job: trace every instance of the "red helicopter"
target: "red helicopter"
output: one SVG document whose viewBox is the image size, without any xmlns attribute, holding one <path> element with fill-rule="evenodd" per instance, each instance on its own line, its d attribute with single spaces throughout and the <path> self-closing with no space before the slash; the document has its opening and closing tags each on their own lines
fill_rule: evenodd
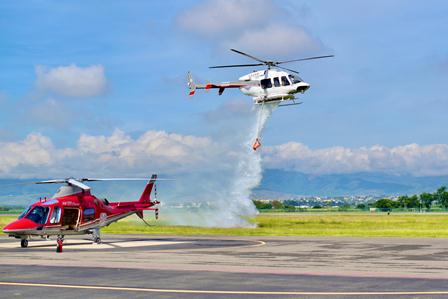
<svg viewBox="0 0 448 299">
<path fill-rule="evenodd" d="M 150 195 L 157 179 L 157 175 L 153 173 L 138 201 L 122 202 L 110 202 L 106 199 L 100 199 L 91 194 L 90 187 L 82 182 L 91 181 L 132 180 L 144 180 L 135 178 L 131 179 L 97 179 L 87 178 L 77 179 L 71 178 L 59 180 L 51 180 L 36 182 L 36 184 L 63 184 L 52 198 L 48 199 L 42 199 L 26 208 L 24 212 L 14 221 L 10 223 L 3 228 L 3 232 L 10 236 L 21 240 L 21 247 L 24 248 L 28 246 L 28 240 L 33 236 L 40 236 L 47 239 L 51 236 L 57 236 L 57 252 L 62 252 L 64 237 L 66 235 L 74 235 L 91 234 L 95 243 L 101 243 L 100 232 L 100 228 L 108 225 L 130 215 L 135 214 L 146 223 L 143 217 L 143 211 L 148 210 L 154 210 L 156 218 L 158 220 L 158 208 L 154 206 L 160 203 L 156 200 L 151 200 Z"/>
</svg>

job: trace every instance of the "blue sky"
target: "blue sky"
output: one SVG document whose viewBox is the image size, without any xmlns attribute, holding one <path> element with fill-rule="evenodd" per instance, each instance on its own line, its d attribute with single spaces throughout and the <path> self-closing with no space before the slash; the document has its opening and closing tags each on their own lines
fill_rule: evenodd
<svg viewBox="0 0 448 299">
<path fill-rule="evenodd" d="M 349 161 L 352 154 L 363 156 L 362 148 L 383 147 L 391 157 L 401 148 L 414 159 L 423 153 L 432 163 L 426 174 L 440 174 L 448 171 L 446 116 L 448 109 L 448 4 L 444 1 L 230 1 L 0 1 L 0 144 L 11 150 L 2 153 L 4 157 L 22 147 L 33 148 L 35 140 L 39 140 L 39 149 L 51 147 L 57 152 L 45 153 L 27 162 L 4 162 L 2 175 L 12 172 L 18 176 L 39 165 L 55 166 L 52 161 L 55 156 L 78 150 L 81 136 L 91 136 L 93 143 L 103 139 L 109 151 L 110 139 L 117 130 L 135 141 L 149 131 L 215 140 L 217 131 L 212 129 L 215 116 L 218 123 L 221 114 L 231 123 L 231 114 L 241 118 L 248 115 L 251 99 L 234 90 L 228 90 L 219 98 L 214 92 L 200 93 L 188 100 L 185 79 L 186 72 L 190 69 L 198 80 L 224 81 L 233 80 L 251 70 L 244 69 L 210 70 L 208 66 L 219 64 L 251 62 L 227 50 L 232 47 L 266 58 L 283 60 L 323 54 L 335 54 L 336 58 L 291 64 L 312 87 L 302 98 L 304 104 L 298 107 L 277 109 L 269 121 L 263 136 L 268 163 L 281 169 L 292 162 L 278 153 L 282 150 L 294 156 L 295 169 L 312 172 L 316 167 L 324 172 L 334 172 L 340 165 L 327 169 L 316 164 L 329 162 L 322 158 L 340 148 L 344 149 L 344 159 Z M 404 162 L 391 171 L 418 173 L 419 164 L 408 163 L 407 156 L 399 154 Z M 387 170 L 388 161 L 381 161 L 381 166 L 348 166 L 345 171 L 374 170 Z M 311 151 L 315 164 L 303 166 L 301 147 Z M 87 83 L 81 80 L 82 75 L 92 79 Z M 440 169 L 435 169 L 441 160 L 445 165 Z M 25 141 L 31 133 L 36 139 Z M 415 143 L 419 146 L 411 148 L 405 146 Z"/>
</svg>

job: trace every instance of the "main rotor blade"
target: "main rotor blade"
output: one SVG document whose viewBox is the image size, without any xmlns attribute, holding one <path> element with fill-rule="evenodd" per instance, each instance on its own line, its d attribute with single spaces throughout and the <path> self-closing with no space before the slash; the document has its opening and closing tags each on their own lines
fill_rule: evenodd
<svg viewBox="0 0 448 299">
<path fill-rule="evenodd" d="M 152 178 L 83 178 L 79 180 L 82 181 L 122 181 L 148 181 Z M 160 181 L 171 181 L 175 179 L 170 179 L 162 178 L 160 179 L 158 178 L 155 180 Z"/>
<path fill-rule="evenodd" d="M 54 179 L 52 180 L 47 180 L 43 181 L 35 182 L 35 184 L 59 184 L 66 183 L 67 181 L 67 179 Z"/>
<path fill-rule="evenodd" d="M 212 66 L 208 68 L 223 68 L 240 67 L 244 67 L 257 66 L 261 66 L 265 64 L 263 63 L 259 63 L 255 64 L 244 64 L 232 65 L 228 65 Z"/>
<path fill-rule="evenodd" d="M 276 65 L 280 64 L 293 62 L 300 61 L 311 60 L 325 58 L 334 57 L 334 55 L 327 55 L 323 56 L 318 56 L 305 58 L 299 59 L 291 60 L 276 62 Z"/>
<path fill-rule="evenodd" d="M 37 184 L 37 182 L 29 181 L 27 182 L 10 183 L 3 184 L 5 183 L 1 182 L 0 183 L 0 188 L 12 186 L 28 185 Z"/>
<path fill-rule="evenodd" d="M 229 49 L 234 52 L 248 57 L 255 60 L 263 63 L 264 64 L 268 63 L 268 61 L 263 60 L 256 57 L 252 56 L 248 54 L 235 49 Z"/>
<path fill-rule="evenodd" d="M 294 73 L 299 74 L 299 72 L 294 70 L 279 66 L 275 66 L 278 68 L 286 70 Z"/>
</svg>

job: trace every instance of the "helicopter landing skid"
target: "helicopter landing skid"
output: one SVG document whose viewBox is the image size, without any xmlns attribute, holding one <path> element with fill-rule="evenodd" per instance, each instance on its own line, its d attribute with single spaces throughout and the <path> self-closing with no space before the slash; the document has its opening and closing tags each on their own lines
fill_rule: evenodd
<svg viewBox="0 0 448 299">
<path fill-rule="evenodd" d="M 303 102 L 295 102 L 293 103 L 278 105 L 278 107 L 292 106 L 297 105 L 303 104 Z"/>
</svg>

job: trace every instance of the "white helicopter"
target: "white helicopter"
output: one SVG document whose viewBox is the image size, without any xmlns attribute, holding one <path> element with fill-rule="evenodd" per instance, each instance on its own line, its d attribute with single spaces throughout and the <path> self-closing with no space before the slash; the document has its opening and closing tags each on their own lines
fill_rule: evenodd
<svg viewBox="0 0 448 299">
<path fill-rule="evenodd" d="M 226 88 L 239 88 L 242 93 L 253 98 L 254 104 L 261 105 L 268 104 L 276 104 L 279 106 L 288 106 L 302 104 L 299 102 L 295 102 L 297 93 L 303 93 L 310 88 L 310 84 L 303 81 L 298 75 L 297 71 L 280 66 L 280 64 L 325 58 L 334 57 L 334 55 L 317 56 L 284 61 L 270 61 L 261 59 L 235 49 L 229 49 L 232 51 L 255 60 L 259 63 L 245 64 L 225 65 L 213 66 L 209 68 L 225 68 L 242 67 L 267 66 L 267 69 L 252 72 L 239 78 L 238 81 L 216 83 L 196 84 L 195 83 L 190 72 L 188 72 L 188 79 L 189 95 L 194 96 L 196 89 L 203 89 L 208 90 L 214 88 L 218 88 L 218 95 L 222 95 Z M 254 151 L 261 145 L 258 135 L 253 146 Z M 280 104 L 286 101 L 292 101 L 292 103 Z"/>
<path fill-rule="evenodd" d="M 292 60 L 282 61 L 271 61 L 263 60 L 240 51 L 233 49 L 229 49 L 234 52 L 243 55 L 258 61 L 258 63 L 249 64 L 227 65 L 213 66 L 209 68 L 221 68 L 242 67 L 261 66 L 266 65 L 268 69 L 253 72 L 239 78 L 238 81 L 215 83 L 199 84 L 195 84 L 190 72 L 188 74 L 188 84 L 190 91 L 189 95 L 193 97 L 196 89 L 204 89 L 219 88 L 218 94 L 221 95 L 226 88 L 239 88 L 243 94 L 253 97 L 254 103 L 259 104 L 270 102 L 281 102 L 290 100 L 295 101 L 295 93 L 304 93 L 311 86 L 302 80 L 298 75 L 297 71 L 279 66 L 280 64 L 332 57 L 335 55 L 318 56 Z"/>
</svg>

